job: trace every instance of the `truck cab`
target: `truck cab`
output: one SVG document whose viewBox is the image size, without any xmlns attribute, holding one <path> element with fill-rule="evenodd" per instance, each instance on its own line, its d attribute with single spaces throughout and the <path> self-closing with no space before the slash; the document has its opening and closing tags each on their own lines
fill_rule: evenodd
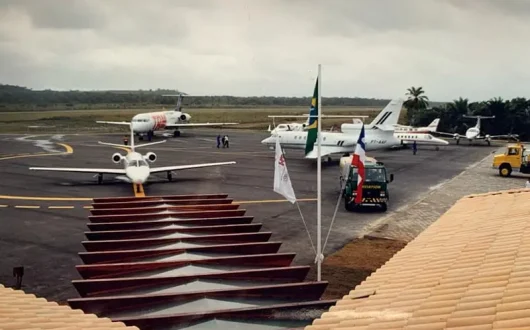
<svg viewBox="0 0 530 330">
<path fill-rule="evenodd" d="M 525 147 L 522 143 L 508 144 L 505 151 L 503 154 L 495 155 L 493 159 L 492 167 L 499 170 L 499 175 L 503 177 L 508 177 L 515 170 L 521 173 L 526 174 L 530 174 L 530 167 L 528 161 L 528 153 Z"/>
<path fill-rule="evenodd" d="M 358 173 L 357 167 L 351 165 L 351 157 L 344 157 L 341 160 L 341 168 L 343 175 L 341 175 L 341 188 L 344 183 L 343 196 L 346 210 L 351 211 L 360 206 L 379 206 L 385 213 L 389 200 L 388 183 L 392 182 L 394 178 L 393 174 L 387 175 L 387 171 L 383 163 L 369 157 L 365 161 L 365 178 L 362 189 L 362 200 L 360 204 L 355 204 L 355 199 L 357 195 Z"/>
</svg>

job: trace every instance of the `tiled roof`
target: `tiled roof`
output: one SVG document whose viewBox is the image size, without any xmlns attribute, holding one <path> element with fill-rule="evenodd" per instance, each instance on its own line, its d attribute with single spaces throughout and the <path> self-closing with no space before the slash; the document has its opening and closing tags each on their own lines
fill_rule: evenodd
<svg viewBox="0 0 530 330">
<path fill-rule="evenodd" d="M 530 189 L 519 189 L 492 193 L 467 196 L 461 199 L 447 212 L 341 300 L 305 329 L 310 330 L 339 329 L 459 329 L 479 330 L 523 328 L 530 329 Z"/>
<path fill-rule="evenodd" d="M 32 294 L 27 294 L 20 290 L 16 290 L 7 288 L 0 284 L 0 330 L 15 329 L 30 329 L 34 330 L 43 329 L 55 329 L 59 330 L 74 329 L 88 329 L 92 330 L 101 329 L 139 329 L 136 327 L 126 326 L 121 322 L 113 322 L 107 318 L 99 318 L 92 314 L 86 314 L 79 310 L 74 310 L 67 306 L 61 306 L 56 303 L 47 301 L 43 298 L 38 298 Z"/>
<path fill-rule="evenodd" d="M 145 329 L 166 329 L 170 328 L 209 329 L 216 326 L 234 329 L 281 329 L 305 326 L 335 303 L 335 300 L 320 300 L 328 282 L 303 282 L 311 267 L 291 265 L 295 253 L 279 253 L 281 242 L 269 241 L 272 233 L 261 231 L 261 223 L 252 223 L 253 218 L 224 194 L 196 195 L 154 196 L 142 198 L 115 198 L 95 199 L 92 205 L 87 241 L 81 242 L 87 251 L 79 253 L 84 264 L 76 267 L 83 279 L 72 281 L 81 297 L 68 300 L 71 307 Z"/>
</svg>

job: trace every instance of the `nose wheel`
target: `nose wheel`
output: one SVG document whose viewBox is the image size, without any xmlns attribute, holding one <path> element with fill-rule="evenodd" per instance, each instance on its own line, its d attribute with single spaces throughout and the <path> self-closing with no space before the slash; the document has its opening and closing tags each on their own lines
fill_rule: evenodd
<svg viewBox="0 0 530 330">
<path fill-rule="evenodd" d="M 103 174 L 99 174 L 97 175 L 98 179 L 98 184 L 101 184 L 103 180 Z"/>
<path fill-rule="evenodd" d="M 172 174 L 169 170 L 167 173 L 167 177 L 168 181 L 172 181 Z"/>
</svg>

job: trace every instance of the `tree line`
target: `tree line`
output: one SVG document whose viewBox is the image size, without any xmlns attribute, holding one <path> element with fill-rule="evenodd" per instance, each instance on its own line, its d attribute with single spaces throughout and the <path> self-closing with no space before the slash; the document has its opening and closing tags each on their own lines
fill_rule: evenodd
<svg viewBox="0 0 530 330">
<path fill-rule="evenodd" d="M 440 118 L 438 130 L 444 132 L 464 134 L 466 130 L 476 124 L 476 119 L 469 119 L 462 116 L 467 115 L 495 116 L 494 119 L 483 120 L 481 123 L 482 134 L 496 135 L 511 134 L 519 134 L 520 140 L 527 141 L 530 137 L 530 99 L 519 97 L 508 100 L 504 100 L 500 97 L 496 97 L 486 101 L 471 102 L 466 98 L 458 98 L 449 103 L 434 106 L 430 106 L 430 102 L 422 87 L 412 87 L 406 90 L 408 98 L 403 105 L 407 110 L 407 120 L 411 125 L 418 126 L 426 126 L 436 118 Z"/>
<path fill-rule="evenodd" d="M 181 94 L 178 90 L 159 89 L 155 90 L 121 91 L 72 91 L 34 90 L 23 87 L 11 85 L 0 85 L 0 107 L 13 109 L 32 108 L 71 108 L 80 109 L 94 108 L 101 104 L 106 107 L 125 108 L 155 105 L 172 105 L 176 103 L 176 98 L 164 96 L 166 94 Z M 237 107 L 284 106 L 309 106 L 311 97 L 274 97 L 270 96 L 254 97 L 214 96 L 186 96 L 183 107 L 199 108 Z M 381 107 L 386 105 L 391 100 L 353 97 L 323 97 L 322 102 L 328 106 L 354 106 Z"/>
</svg>

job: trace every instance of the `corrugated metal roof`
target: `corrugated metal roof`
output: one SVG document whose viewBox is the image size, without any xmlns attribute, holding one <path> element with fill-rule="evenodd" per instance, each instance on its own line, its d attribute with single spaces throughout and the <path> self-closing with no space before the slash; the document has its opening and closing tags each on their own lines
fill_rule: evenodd
<svg viewBox="0 0 530 330">
<path fill-rule="evenodd" d="M 291 266 L 295 253 L 278 253 L 282 242 L 270 241 L 272 233 L 260 231 L 261 223 L 252 223 L 253 217 L 245 215 L 246 211 L 223 194 L 208 195 L 152 196 L 141 198 L 110 198 L 93 200 L 87 241 L 82 242 L 87 252 L 79 254 L 85 264 L 76 267 L 83 280 L 72 281 L 81 297 L 68 300 L 71 307 L 145 329 L 209 329 L 213 327 L 229 325 L 233 328 L 284 329 L 308 325 L 315 318 L 334 304 L 336 300 L 320 300 L 328 282 L 304 282 L 310 266 Z"/>
<path fill-rule="evenodd" d="M 457 202 L 454 206 L 392 258 L 314 322 L 305 330 L 345 329 L 485 329 L 530 328 L 530 189 L 519 189 L 493 193 L 467 196 Z"/>
<path fill-rule="evenodd" d="M 85 314 L 81 311 L 72 309 L 67 306 L 61 306 L 54 302 L 49 302 L 42 298 L 38 298 L 32 294 L 27 294 L 20 290 L 16 290 L 7 288 L 0 284 L 0 329 L 4 330 L 11 329 L 55 329 L 59 330 L 74 329 L 138 329 L 137 327 L 129 327 L 120 322 L 113 322 L 107 318 L 99 318 L 91 314 Z"/>
</svg>

